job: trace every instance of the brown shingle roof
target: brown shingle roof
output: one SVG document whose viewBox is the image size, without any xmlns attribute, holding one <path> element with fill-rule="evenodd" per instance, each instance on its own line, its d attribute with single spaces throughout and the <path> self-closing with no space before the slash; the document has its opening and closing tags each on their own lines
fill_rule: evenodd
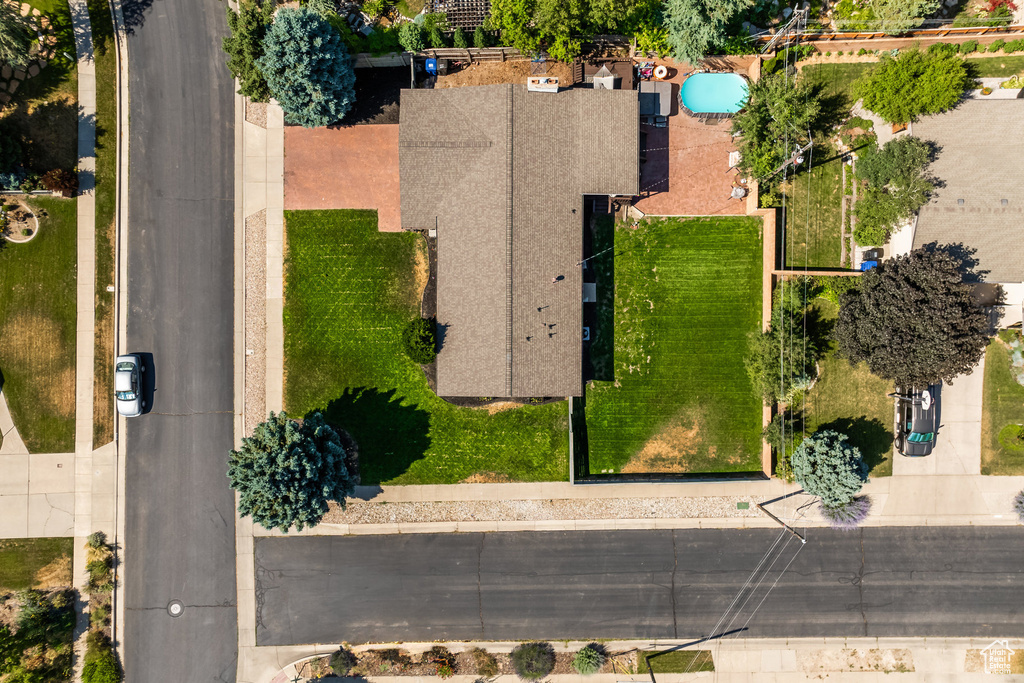
<svg viewBox="0 0 1024 683">
<path fill-rule="evenodd" d="M 404 228 L 438 228 L 438 322 L 445 327 L 444 341 L 438 357 L 437 392 L 445 396 L 568 396 L 582 393 L 582 272 L 576 264 L 582 257 L 582 194 L 638 194 L 638 115 L 636 95 L 633 91 L 573 90 L 556 94 L 527 92 L 524 85 L 497 85 L 437 90 L 407 90 L 402 92 L 399 152 L 402 222 Z"/>
<path fill-rule="evenodd" d="M 986 281 L 1007 283 L 1024 281 L 1024 187 L 1020 184 L 1024 174 L 1024 103 L 1020 100 L 967 100 L 950 112 L 925 118 L 913 124 L 913 134 L 921 139 L 933 141 L 941 148 L 929 169 L 945 185 L 936 189 L 930 201 L 920 210 L 914 240 L 914 248 L 933 242 L 944 244 L 961 243 L 975 248 L 980 269 L 989 271 Z"/>
</svg>

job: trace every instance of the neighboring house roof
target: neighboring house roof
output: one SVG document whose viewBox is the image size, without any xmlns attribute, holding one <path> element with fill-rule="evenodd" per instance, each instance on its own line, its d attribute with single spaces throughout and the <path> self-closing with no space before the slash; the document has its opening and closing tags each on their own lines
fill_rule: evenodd
<svg viewBox="0 0 1024 683">
<path fill-rule="evenodd" d="M 988 282 L 1024 282 L 1024 241 L 1021 230 L 1024 220 L 1024 185 L 1020 182 L 1024 174 L 1024 100 L 999 100 L 987 101 L 974 99 L 965 101 L 952 111 L 913 123 L 913 135 L 938 145 L 940 151 L 929 169 L 943 185 L 936 189 L 930 201 L 920 210 L 914 240 L 914 248 L 933 242 L 944 244 L 962 243 L 975 249 L 979 269 L 989 271 L 985 278 Z"/>
<path fill-rule="evenodd" d="M 437 229 L 437 317 L 443 336 L 437 362 L 437 394 L 444 396 L 528 397 L 581 395 L 582 389 L 582 269 L 576 265 L 583 257 L 583 195 L 639 194 L 637 94 L 633 91 L 580 89 L 555 94 L 528 92 L 524 85 L 495 85 L 431 90 L 402 90 L 399 145 L 402 228 Z"/>
</svg>

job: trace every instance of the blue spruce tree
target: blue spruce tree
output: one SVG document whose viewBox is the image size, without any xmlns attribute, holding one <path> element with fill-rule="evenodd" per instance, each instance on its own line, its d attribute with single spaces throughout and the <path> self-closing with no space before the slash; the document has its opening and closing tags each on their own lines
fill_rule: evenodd
<svg viewBox="0 0 1024 683">
<path fill-rule="evenodd" d="M 251 437 L 244 437 L 241 449 L 230 453 L 228 475 L 231 487 L 240 493 L 239 513 L 252 516 L 253 521 L 268 529 L 279 528 L 286 531 L 293 526 L 300 530 L 306 526 L 316 526 L 328 511 L 328 501 L 333 500 L 344 505 L 345 497 L 353 492 L 353 482 L 346 461 L 347 455 L 338 435 L 324 420 L 319 412 L 309 414 L 301 423 L 288 418 L 285 412 L 276 415 L 272 412 L 267 420 L 257 425 Z"/>
<path fill-rule="evenodd" d="M 257 60 L 257 66 L 266 79 L 271 94 L 283 108 L 287 122 L 305 127 L 325 126 L 341 120 L 351 108 L 355 100 L 354 89 L 355 77 L 348 51 L 336 30 L 316 13 L 303 9 L 280 9 L 264 39 L 264 55 Z"/>
</svg>

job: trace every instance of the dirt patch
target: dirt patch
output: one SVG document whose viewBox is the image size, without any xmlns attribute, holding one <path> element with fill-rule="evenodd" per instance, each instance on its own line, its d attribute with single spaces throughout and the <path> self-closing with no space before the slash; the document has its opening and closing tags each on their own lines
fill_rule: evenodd
<svg viewBox="0 0 1024 683">
<path fill-rule="evenodd" d="M 64 417 L 72 417 L 74 413 L 75 374 L 74 367 L 65 366 L 62 350 L 62 331 L 57 323 L 50 319 L 28 312 L 22 312 L 10 318 L 0 331 L 0 356 L 7 364 L 21 366 L 40 379 L 36 394 L 40 404 L 38 409 Z"/>
<path fill-rule="evenodd" d="M 426 249 L 416 248 L 414 255 L 414 290 L 417 294 L 420 299 L 429 279 L 429 267 Z"/>
<path fill-rule="evenodd" d="M 478 472 L 464 479 L 460 483 L 474 484 L 489 483 L 511 483 L 513 480 L 506 474 L 490 472 Z"/>
<path fill-rule="evenodd" d="M 621 469 L 621 473 L 633 473 L 684 472 L 688 471 L 688 459 L 697 453 L 703 445 L 703 433 L 704 417 L 699 409 L 687 409 L 667 424 L 660 433 L 651 438 L 635 456 Z M 715 454 L 713 447 L 708 456 L 713 458 Z"/>
<path fill-rule="evenodd" d="M 109 443 L 113 440 L 113 428 L 114 412 L 113 399 L 114 317 L 113 294 L 105 290 L 104 282 L 113 282 L 113 273 L 97 273 L 97 290 L 95 294 L 94 369 L 93 430 L 94 448 Z M 112 254 L 115 235 L 115 226 L 113 222 L 105 228 L 106 240 L 97 240 L 97 250 L 108 249 Z M 103 259 L 97 254 L 97 269 L 105 262 L 112 267 L 114 261 Z"/>
<path fill-rule="evenodd" d="M 33 587 L 37 589 L 48 589 L 72 585 L 72 558 L 67 555 L 63 555 L 38 570 L 35 576 L 35 582 Z"/>
<path fill-rule="evenodd" d="M 387 124 L 398 124 L 399 120 L 400 90 L 410 87 L 411 81 L 410 69 L 406 67 L 389 67 L 385 68 L 364 68 L 356 69 L 355 104 L 342 121 L 342 125 Z"/>
<path fill-rule="evenodd" d="M 987 673 L 985 656 L 980 649 L 969 649 L 966 654 L 964 672 L 969 673 Z M 1024 648 L 1017 648 L 1009 658 L 1009 674 L 1024 674 Z M 1005 659 L 1008 653 L 1002 652 L 997 652 L 993 655 L 1001 661 L 994 663 L 989 669 L 994 673 L 1001 673 L 1005 675 L 1006 669 Z M 994 649 L 999 649 L 999 644 L 993 643 Z"/>
<path fill-rule="evenodd" d="M 800 670 L 809 673 L 844 672 L 865 672 L 906 673 L 915 671 L 912 654 L 909 649 L 844 649 L 840 650 L 821 650 L 803 651 L 799 649 L 796 653 L 797 663 Z"/>
<path fill-rule="evenodd" d="M 468 65 L 453 72 L 449 71 L 448 75 L 438 77 L 435 88 L 444 88 L 506 83 L 525 83 L 527 78 L 531 75 L 531 62 L 527 60 L 494 62 L 486 62 Z M 567 86 L 572 83 L 571 65 L 560 62 L 552 63 L 548 62 L 546 75 L 557 77 Z"/>
</svg>

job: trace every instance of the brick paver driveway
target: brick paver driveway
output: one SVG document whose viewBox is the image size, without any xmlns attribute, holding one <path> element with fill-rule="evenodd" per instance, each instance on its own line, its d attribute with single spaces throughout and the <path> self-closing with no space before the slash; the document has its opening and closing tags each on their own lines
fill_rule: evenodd
<svg viewBox="0 0 1024 683">
<path fill-rule="evenodd" d="M 290 125 L 285 130 L 284 189 L 284 206 L 286 210 L 309 209 L 374 209 L 378 211 L 379 231 L 397 231 L 401 229 L 399 206 L 398 124 L 381 125 L 359 125 L 347 127 L 307 129 Z"/>
</svg>

